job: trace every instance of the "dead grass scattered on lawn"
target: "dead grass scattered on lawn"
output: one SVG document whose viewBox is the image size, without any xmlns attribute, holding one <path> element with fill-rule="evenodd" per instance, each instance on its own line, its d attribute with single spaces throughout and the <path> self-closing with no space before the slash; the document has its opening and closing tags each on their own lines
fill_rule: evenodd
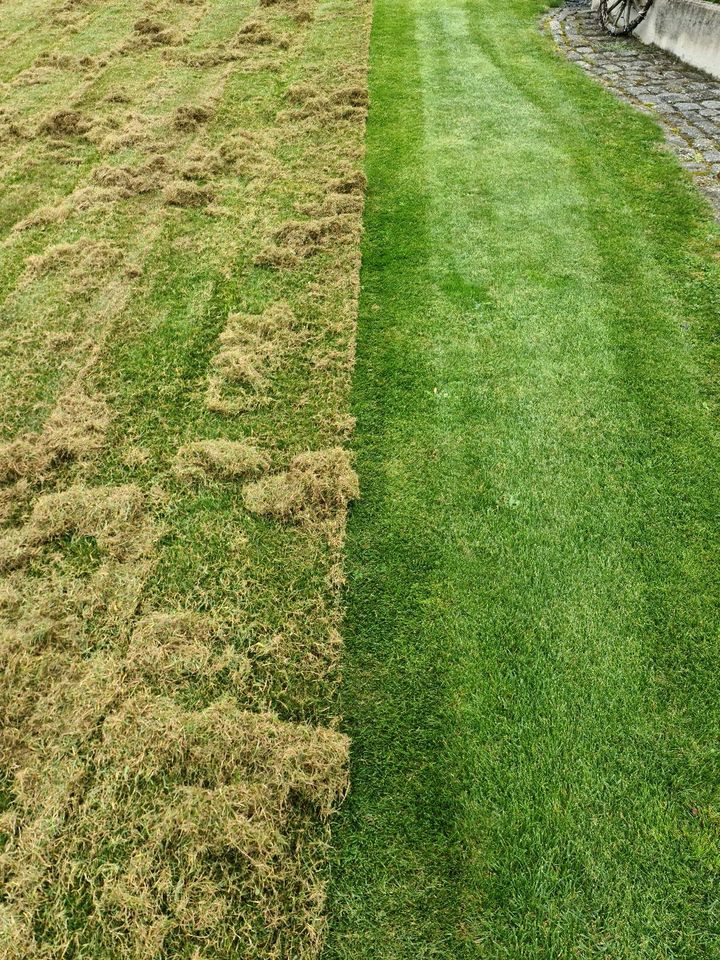
<svg viewBox="0 0 720 960">
<path fill-rule="evenodd" d="M 126 666 L 130 673 L 141 675 L 154 688 L 172 689 L 189 677 L 199 677 L 206 681 L 224 671 L 228 671 L 230 684 L 238 697 L 247 687 L 251 667 L 248 657 L 240 652 L 231 644 L 221 642 L 220 629 L 207 618 L 190 611 L 158 612 L 142 618 L 133 631 L 126 658 Z"/>
<path fill-rule="evenodd" d="M 110 412 L 103 398 L 89 396 L 82 387 L 75 385 L 62 396 L 39 435 L 29 434 L 8 443 L 0 445 L 0 484 L 12 483 L 22 479 L 38 482 L 46 477 L 48 470 L 63 460 L 84 460 L 98 452 L 102 446 L 110 420 Z"/>
<path fill-rule="evenodd" d="M 201 105 L 183 105 L 176 110 L 173 119 L 173 125 L 175 129 L 184 132 L 196 130 L 199 126 L 207 123 L 213 117 L 213 110 L 209 107 Z"/>
<path fill-rule="evenodd" d="M 135 195 L 152 192 L 161 188 L 167 181 L 169 166 L 169 160 L 164 155 L 156 155 L 147 162 L 138 166 L 118 165 L 110 165 L 104 164 L 94 168 L 92 180 L 102 188 L 113 188 L 122 196 L 127 198 Z"/>
<path fill-rule="evenodd" d="M 143 17 L 134 24 L 134 36 L 126 41 L 122 51 L 127 52 L 146 50 L 158 47 L 180 45 L 183 41 L 183 36 L 174 28 L 168 24 L 150 17 Z"/>
<path fill-rule="evenodd" d="M 287 350 L 298 343 L 303 334 L 297 328 L 295 316 L 286 304 L 277 304 L 259 315 L 231 314 L 228 318 L 228 323 L 220 338 L 221 349 L 212 361 L 214 372 L 210 375 L 206 397 L 206 406 L 215 412 L 232 414 L 253 408 L 267 401 L 270 383 L 268 377 Z"/>
<path fill-rule="evenodd" d="M 69 137 L 82 136 L 91 128 L 91 121 L 79 111 L 71 109 L 61 109 L 52 113 L 42 121 L 38 132 L 55 137 Z"/>
<path fill-rule="evenodd" d="M 53 703 L 67 736 L 53 739 L 53 764 L 36 768 L 42 737 L 28 744 L 18 778 L 18 816 L 9 824 L 6 862 L 15 866 L 6 877 L 6 922 L 23 933 L 15 939 L 37 948 L 25 904 L 43 903 L 47 925 L 60 938 L 68 919 L 67 902 L 84 902 L 85 935 L 99 937 L 114 957 L 150 960 L 166 950 L 183 949 L 189 937 L 210 943 L 223 952 L 240 949 L 252 939 L 269 950 L 275 928 L 282 920 L 287 944 L 298 959 L 311 955 L 317 943 L 317 905 L 323 894 L 312 868 L 322 849 L 305 843 L 302 857 L 291 850 L 315 833 L 313 818 L 327 818 L 346 790 L 347 740 L 335 731 L 280 721 L 274 714 L 242 711 L 228 698 L 200 711 L 186 710 L 132 682 L 125 698 L 121 690 L 129 679 L 115 658 L 91 659 L 84 677 L 73 676 L 71 686 L 58 682 Z M 80 737 L 99 736 L 92 773 L 71 751 Z M 53 883 L 35 891 L 35 874 L 39 866 L 51 872 Z M 297 909 L 289 930 L 285 919 L 288 897 Z M 68 728 L 68 718 L 80 707 L 84 718 Z M 84 803 L 75 801 L 84 782 Z M 242 903 L 246 908 L 239 914 L 233 906 Z M 74 941 L 65 933 L 67 948 Z"/>
<path fill-rule="evenodd" d="M 185 180 L 174 180 L 163 189 L 163 200 L 170 206 L 190 208 L 203 208 L 213 201 L 213 190 L 208 186 L 201 186 L 191 181 Z"/>
<path fill-rule="evenodd" d="M 325 92 L 313 84 L 303 83 L 289 87 L 286 93 L 286 100 L 295 106 L 278 112 L 277 121 L 282 124 L 308 120 L 328 122 L 334 122 L 357 119 L 363 121 L 367 113 L 368 101 L 367 88 L 356 85 L 349 85 Z"/>
<path fill-rule="evenodd" d="M 338 677 L 340 551 L 318 549 L 315 533 L 339 547 L 348 502 L 358 493 L 350 455 L 338 447 L 295 456 L 286 472 L 272 474 L 269 454 L 247 442 L 212 438 L 184 444 L 176 454 L 174 491 L 191 502 L 226 497 L 239 481 L 246 506 L 259 515 L 305 526 L 311 533 L 273 531 L 301 548 L 314 585 L 287 601 L 261 598 L 257 609 L 215 603 L 214 585 L 194 610 L 192 588 L 163 580 L 177 544 L 158 550 L 162 528 L 151 488 L 93 484 L 120 464 L 99 458 L 112 416 L 105 401 L 89 393 L 87 367 L 80 382 L 64 397 L 41 431 L 0 447 L 0 658 L 4 668 L 0 757 L 11 793 L 9 809 L 0 818 L 1 936 L 12 960 L 43 955 L 52 960 L 90 950 L 122 960 L 154 960 L 163 955 L 199 955 L 317 958 L 323 925 L 324 821 L 343 797 L 347 786 L 347 740 L 334 730 L 332 691 Z M 357 241 L 363 184 L 335 162 L 358 163 L 364 103 L 351 89 L 296 88 L 289 96 L 287 122 L 302 121 L 318 144 L 273 120 L 290 76 L 356 75 L 313 43 L 303 50 L 314 4 L 305 0 L 268 0 L 208 48 L 182 42 L 200 17 L 168 0 L 138 2 L 130 37 L 84 64 L 60 54 L 35 64 L 43 73 L 76 73 L 77 91 L 28 123 L 46 162 L 57 163 L 77 187 L 54 205 L 52 189 L 15 230 L 50 227 L 45 251 L 40 236 L 9 238 L 14 245 L 33 245 L 21 283 L 37 285 L 18 307 L 47 293 L 69 313 L 79 306 L 76 295 L 108 285 L 104 300 L 121 301 L 137 253 L 96 238 L 77 241 L 83 228 L 117 221 L 149 211 L 141 236 L 155 237 L 164 223 L 205 253 L 221 238 L 215 221 L 182 207 L 204 207 L 237 176 L 248 204 L 235 209 L 239 245 L 247 240 L 249 261 L 265 235 L 267 266 L 302 265 L 312 281 L 257 274 L 269 298 L 292 297 L 298 315 L 281 302 L 258 314 L 231 313 L 210 366 L 205 404 L 212 410 L 232 415 L 274 401 L 273 415 L 246 426 L 275 450 L 271 425 L 285 413 L 278 375 L 293 377 L 296 359 L 312 377 L 312 355 L 323 349 L 332 379 L 324 436 L 334 431 L 343 378 L 338 337 L 351 337 L 353 308 L 350 254 L 303 262 L 310 254 Z M 265 73 L 247 84 L 276 98 L 267 116 L 249 106 L 244 123 L 262 130 L 218 130 L 226 115 L 215 113 L 230 74 Z M 151 80 L 140 92 L 134 77 L 116 89 L 104 87 L 103 66 L 130 52 Z M 145 442 L 154 453 L 128 446 L 125 458 L 141 480 L 165 461 L 153 439 L 131 428 L 127 442 Z M 237 566 L 222 567 L 241 581 L 255 549 L 249 532 L 228 537 L 244 544 Z M 188 103 L 176 111 L 175 93 L 192 72 L 219 65 L 208 84 L 194 73 Z M 67 0 L 62 15 L 78 24 L 94 8 L 85 0 Z M 21 138 L 21 119 L 0 110 L 0 138 Z M 279 224 L 273 198 L 281 193 L 298 218 Z M 268 572 L 257 564 L 246 575 L 269 593 Z M 98 358 L 97 316 L 82 339 Z M 291 139 L 298 147 L 291 170 L 283 157 Z M 348 29 L 359 29 L 358 10 L 349 4 Z M 105 324 L 99 335 L 112 343 L 113 327 Z M 268 564 L 289 562 L 280 548 Z M 304 417 L 301 400 L 287 415 Z M 322 195 L 331 165 L 336 178 Z M 182 482 L 214 485 L 190 490 Z"/>
<path fill-rule="evenodd" d="M 215 478 L 226 480 L 244 479 L 259 475 L 270 468 L 270 458 L 265 452 L 247 442 L 218 439 L 197 441 L 181 447 L 178 451 L 175 466 L 175 473 L 183 479 L 192 480 Z"/>
<path fill-rule="evenodd" d="M 301 453 L 294 458 L 287 471 L 265 477 L 245 487 L 243 497 L 246 507 L 252 512 L 286 522 L 300 522 L 310 526 L 321 526 L 331 534 L 344 525 L 346 507 L 359 496 L 358 478 L 353 468 L 351 454 L 342 448 L 335 447 L 330 449 Z"/>
<path fill-rule="evenodd" d="M 140 557 L 151 549 L 155 536 L 153 525 L 146 520 L 145 499 L 139 488 L 133 485 L 113 487 L 91 487 L 76 485 L 63 491 L 44 495 L 38 499 L 27 522 L 21 527 L 6 534 L 0 541 L 0 570 L 4 571 L 26 565 L 44 545 L 67 536 L 93 537 L 102 554 L 118 559 Z"/>
<path fill-rule="evenodd" d="M 63 243 L 52 245 L 41 253 L 32 255 L 27 259 L 25 272 L 18 285 L 21 291 L 37 280 L 51 273 L 61 273 L 64 287 L 69 293 L 79 293 L 98 287 L 103 281 L 103 275 L 116 266 L 123 256 L 122 248 L 104 240 L 95 241 L 84 238 L 72 243 Z"/>
</svg>

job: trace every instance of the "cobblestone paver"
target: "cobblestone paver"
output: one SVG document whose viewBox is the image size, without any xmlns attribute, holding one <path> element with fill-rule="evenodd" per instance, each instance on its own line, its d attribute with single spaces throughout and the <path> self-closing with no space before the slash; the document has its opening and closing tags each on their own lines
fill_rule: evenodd
<svg viewBox="0 0 720 960">
<path fill-rule="evenodd" d="M 667 141 L 685 168 L 692 171 L 720 219 L 720 82 L 683 64 L 668 54 L 632 38 L 613 38 L 603 31 L 596 14 L 591 12 L 589 0 L 567 0 L 566 4 L 548 15 L 546 23 L 560 49 L 583 70 L 596 77 L 623 99 L 656 118 L 664 130 Z"/>
</svg>

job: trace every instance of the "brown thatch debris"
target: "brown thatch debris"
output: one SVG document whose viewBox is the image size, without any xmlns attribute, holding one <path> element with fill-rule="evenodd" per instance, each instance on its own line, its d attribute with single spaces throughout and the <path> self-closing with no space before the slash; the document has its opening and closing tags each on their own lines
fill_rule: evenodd
<svg viewBox="0 0 720 960">
<path fill-rule="evenodd" d="M 4 107 L 0 107 L 0 142 L 8 143 L 12 141 L 30 139 L 32 135 L 20 120 Z"/>
<path fill-rule="evenodd" d="M 134 485 L 114 487 L 89 487 L 78 485 L 64 491 L 43 496 L 38 499 L 26 524 L 21 528 L 7 534 L 0 542 L 0 569 L 8 570 L 24 564 L 35 555 L 43 545 L 67 536 L 93 537 L 101 551 L 119 560 L 143 555 L 151 548 L 154 538 L 154 532 L 146 517 L 145 500 L 141 491 Z"/>
<path fill-rule="evenodd" d="M 332 91 L 329 95 L 330 102 L 334 104 L 345 105 L 360 108 L 366 108 L 369 104 L 367 87 L 354 85 L 343 87 Z"/>
<path fill-rule="evenodd" d="M 273 234 L 273 243 L 261 251 L 254 261 L 256 265 L 283 268 L 295 266 L 298 260 L 315 254 L 332 243 L 345 238 L 357 238 L 360 229 L 357 216 L 340 214 L 317 219 L 285 221 Z"/>
<path fill-rule="evenodd" d="M 127 49 L 146 49 L 158 46 L 172 46 L 182 42 L 182 37 L 172 26 L 148 16 L 137 21 L 134 25 L 135 39 L 128 42 Z"/>
<path fill-rule="evenodd" d="M 158 155 L 145 164 L 135 167 L 124 165 L 101 165 L 94 170 L 92 175 L 93 181 L 102 187 L 116 189 L 124 197 L 151 192 L 160 188 L 167 179 L 168 163 L 166 156 Z"/>
<path fill-rule="evenodd" d="M 47 226 L 54 223 L 58 223 L 62 222 L 68 218 L 72 212 L 72 208 L 66 200 L 64 200 L 52 205 L 47 205 L 40 207 L 21 220 L 13 225 L 13 232 L 20 232 L 38 227 Z"/>
<path fill-rule="evenodd" d="M 90 396 L 81 388 L 75 387 L 64 395 L 51 414 L 40 437 L 41 444 L 48 450 L 54 461 L 60 458 L 77 460 L 86 458 L 97 452 L 104 443 L 111 416 L 109 409 L 103 398 Z"/>
<path fill-rule="evenodd" d="M 291 14 L 298 23 L 306 23 L 312 21 L 313 10 L 314 4 L 313 0 L 260 0 L 260 7 L 282 6 Z"/>
<path fill-rule="evenodd" d="M 122 249 L 104 240 L 94 241 L 84 238 L 76 242 L 52 245 L 40 254 L 31 255 L 26 262 L 26 273 L 31 277 L 39 277 L 64 267 L 68 267 L 68 276 L 73 283 L 84 280 L 90 283 L 98 280 L 97 274 L 114 266 L 122 257 Z"/>
<path fill-rule="evenodd" d="M 291 103 L 296 104 L 303 104 L 317 99 L 323 96 L 322 91 L 315 84 L 305 83 L 299 83 L 290 86 L 287 90 L 285 95 L 287 100 Z"/>
<path fill-rule="evenodd" d="M 318 946 L 312 933 L 323 888 L 316 868 L 323 851 L 317 821 L 326 819 L 346 794 L 348 742 L 344 736 L 327 728 L 284 722 L 273 713 L 242 710 L 229 697 L 201 710 L 188 710 L 131 682 L 123 699 L 127 675 L 117 658 L 94 656 L 83 670 L 73 670 L 72 685 L 58 679 L 32 720 L 39 728 L 15 762 L 15 805 L 3 855 L 6 928 L 16 931 L 15 942 L 35 949 L 31 927 L 40 916 L 49 917 L 50 930 L 62 930 L 65 904 L 93 891 L 84 918 L 85 930 L 107 955 L 124 959 L 156 957 L 176 942 L 199 951 L 207 942 L 226 944 L 229 923 L 236 943 L 254 942 L 260 955 L 271 956 L 279 932 L 291 956 L 306 957 Z M 97 743 L 90 771 L 78 756 L 78 745 L 91 736 Z"/>
<path fill-rule="evenodd" d="M 40 434 L 26 434 L 12 441 L 0 445 L 0 514 L 5 517 L 21 502 L 26 502 L 35 488 L 46 481 L 61 462 L 84 461 L 91 458 L 103 445 L 110 418 L 109 410 L 101 398 L 89 396 L 81 387 L 73 386 L 62 396 Z M 63 344 L 59 340 L 55 349 L 60 349 Z"/>
<path fill-rule="evenodd" d="M 257 20 L 250 20 L 241 26 L 236 35 L 235 42 L 239 44 L 247 44 L 268 45 L 273 43 L 275 38 L 264 22 Z"/>
<path fill-rule="evenodd" d="M 298 266 L 300 259 L 295 251 L 288 247 L 284 247 L 274 244 L 270 244 L 261 250 L 253 259 L 253 264 L 258 267 L 270 269 L 285 270 L 292 269 Z"/>
<path fill-rule="evenodd" d="M 364 195 L 351 193 L 349 194 L 329 193 L 321 203 L 299 203 L 294 206 L 297 213 L 312 219 L 322 219 L 347 214 L 361 214 L 364 206 Z"/>
<path fill-rule="evenodd" d="M 359 496 L 358 478 L 352 466 L 352 455 L 341 447 L 303 453 L 295 457 L 286 472 L 269 476 L 249 485 L 245 488 L 243 496 L 246 507 L 253 512 L 283 521 L 313 521 L 330 519 L 344 512 L 348 504 Z"/>
<path fill-rule="evenodd" d="M 233 414 L 256 407 L 267 399 L 268 376 L 284 352 L 297 342 L 299 334 L 296 328 L 295 317 L 289 307 L 282 303 L 273 306 L 260 315 L 229 314 L 227 326 L 220 337 L 221 350 L 212 360 L 214 371 L 209 380 L 205 406 L 216 413 Z"/>
<path fill-rule="evenodd" d="M 210 107 L 201 105 L 183 105 L 176 110 L 173 119 L 173 126 L 180 131 L 190 131 L 194 130 L 199 126 L 208 122 L 213 117 L 213 111 Z"/>
<path fill-rule="evenodd" d="M 91 124 L 88 118 L 76 110 L 68 109 L 62 109 L 52 113 L 42 121 L 39 128 L 40 132 L 56 137 L 83 136 L 90 128 Z"/>
<path fill-rule="evenodd" d="M 111 89 L 104 99 L 104 102 L 111 104 L 128 104 L 132 102 L 132 98 L 126 90 L 122 88 L 115 89 Z"/>
<path fill-rule="evenodd" d="M 352 171 L 346 175 L 331 181 L 328 185 L 329 191 L 333 193 L 345 194 L 358 193 L 364 194 L 367 188 L 367 178 L 362 171 Z"/>
<path fill-rule="evenodd" d="M 239 130 L 219 146 L 219 154 L 225 164 L 239 174 L 271 173 L 273 168 L 271 158 L 272 142 L 267 135 L 263 136 L 253 131 Z"/>
<path fill-rule="evenodd" d="M 80 388 L 76 387 L 67 392 L 61 399 L 50 416 L 41 434 L 29 435 L 0 446 L 0 484 L 12 482 L 22 478 L 40 479 L 47 469 L 63 459 L 77 460 L 86 458 L 99 450 L 103 444 L 110 419 L 109 410 L 103 399 L 89 396 Z"/>
<path fill-rule="evenodd" d="M 191 181 L 183 180 L 176 180 L 168 184 L 163 191 L 163 198 L 166 204 L 178 207 L 199 208 L 207 206 L 213 199 L 213 194 L 210 186 L 199 186 Z"/>
<path fill-rule="evenodd" d="M 200 148 L 196 152 L 192 150 L 188 152 L 186 161 L 179 170 L 181 176 L 186 179 L 198 179 L 205 180 L 210 179 L 225 170 L 227 165 L 219 150 L 208 150 Z"/>
<path fill-rule="evenodd" d="M 143 677 L 154 686 L 170 687 L 187 677 L 201 675 L 207 678 L 222 671 L 229 671 L 234 689 L 239 693 L 246 684 L 250 668 L 249 658 L 228 644 L 222 644 L 217 627 L 205 617 L 189 611 L 170 612 L 156 612 L 143 618 L 133 632 L 126 659 L 128 671 Z"/>
<path fill-rule="evenodd" d="M 175 471 L 179 477 L 189 480 L 213 477 L 220 479 L 234 480 L 248 478 L 259 475 L 270 468 L 270 459 L 267 454 L 255 446 L 243 441 L 232 441 L 220 439 L 196 441 L 179 448 L 176 459 Z"/>
</svg>

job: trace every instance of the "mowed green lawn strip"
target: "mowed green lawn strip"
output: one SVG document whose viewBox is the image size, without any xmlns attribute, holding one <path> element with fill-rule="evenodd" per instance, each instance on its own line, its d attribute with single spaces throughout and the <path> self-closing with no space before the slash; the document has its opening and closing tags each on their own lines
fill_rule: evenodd
<svg viewBox="0 0 720 960">
<path fill-rule="evenodd" d="M 366 236 L 355 394 L 358 465 L 364 493 L 350 524 L 344 708 L 352 743 L 352 792 L 337 825 L 330 937 L 323 960 L 418 958 L 696 958 L 718 956 L 718 626 L 720 622 L 717 396 L 718 234 L 703 201 L 666 151 L 654 123 L 626 108 L 559 57 L 538 30 L 539 0 L 376 0 L 372 47 Z"/>
</svg>

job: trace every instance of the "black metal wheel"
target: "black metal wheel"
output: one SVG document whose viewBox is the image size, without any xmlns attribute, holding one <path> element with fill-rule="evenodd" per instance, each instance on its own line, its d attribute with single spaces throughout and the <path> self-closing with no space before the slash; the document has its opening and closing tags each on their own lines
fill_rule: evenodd
<svg viewBox="0 0 720 960">
<path fill-rule="evenodd" d="M 654 0 L 601 0 L 599 12 L 601 22 L 605 30 L 613 35 L 625 35 L 629 34 L 644 20 L 653 4 Z"/>
</svg>

